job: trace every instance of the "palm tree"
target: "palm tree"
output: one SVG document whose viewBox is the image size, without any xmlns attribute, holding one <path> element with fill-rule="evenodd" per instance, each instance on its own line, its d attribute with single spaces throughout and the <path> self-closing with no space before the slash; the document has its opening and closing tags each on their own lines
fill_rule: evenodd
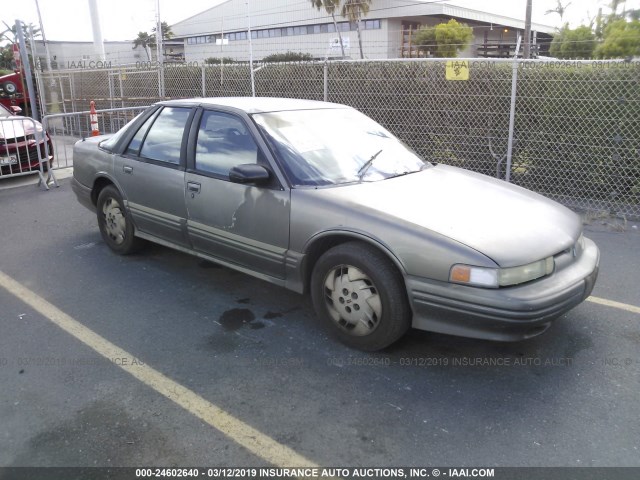
<svg viewBox="0 0 640 480">
<path fill-rule="evenodd" d="M 0 34 L 0 38 L 4 37 L 7 40 L 11 43 L 17 43 L 17 33 L 15 24 L 10 26 L 5 22 L 3 20 L 3 24 L 8 28 Z M 41 36 L 41 30 L 31 23 L 27 24 L 22 23 L 23 34 L 26 39 L 30 37 L 30 31 L 34 32 L 33 33 L 33 38 Z M 11 32 L 11 37 L 7 34 Z"/>
<path fill-rule="evenodd" d="M 161 24 L 162 39 L 165 40 L 169 40 L 173 38 L 174 34 L 171 29 L 171 27 L 167 22 L 163 21 Z M 151 29 L 154 36 L 158 28 L 155 27 Z"/>
<path fill-rule="evenodd" d="M 360 20 L 362 16 L 366 16 L 370 9 L 371 0 L 344 0 L 341 10 L 341 15 L 349 20 L 350 23 L 355 22 L 358 38 L 360 53 L 360 58 L 364 59 L 363 52 L 360 28 Z"/>
<path fill-rule="evenodd" d="M 316 7 L 319 11 L 322 7 L 331 16 L 334 24 L 335 29 L 338 35 L 341 49 L 342 56 L 344 59 L 345 55 L 344 47 L 340 30 L 338 28 L 337 22 L 335 16 L 335 11 L 339 6 L 341 0 L 311 0 L 312 6 Z"/>
<path fill-rule="evenodd" d="M 547 15 L 551 13 L 555 13 L 559 15 L 560 17 L 560 23 L 563 24 L 563 17 L 566 12 L 567 7 L 572 4 L 569 1 L 567 4 L 563 5 L 560 0 L 557 0 L 557 5 L 555 9 L 546 10 L 545 15 Z"/>
<path fill-rule="evenodd" d="M 134 49 L 140 46 L 144 49 L 147 55 L 149 61 L 151 60 L 149 52 L 150 47 L 156 46 L 155 37 L 146 32 L 139 32 L 137 38 L 133 42 L 133 49 Z"/>
</svg>

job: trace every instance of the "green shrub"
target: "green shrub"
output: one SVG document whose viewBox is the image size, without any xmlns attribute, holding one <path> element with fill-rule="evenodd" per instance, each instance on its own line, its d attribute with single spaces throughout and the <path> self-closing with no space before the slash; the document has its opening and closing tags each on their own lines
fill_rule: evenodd
<svg viewBox="0 0 640 480">
<path fill-rule="evenodd" d="M 267 63 L 274 62 L 293 62 L 310 61 L 314 59 L 311 54 L 299 52 L 289 51 L 285 53 L 275 53 L 264 57 L 262 61 Z"/>
</svg>

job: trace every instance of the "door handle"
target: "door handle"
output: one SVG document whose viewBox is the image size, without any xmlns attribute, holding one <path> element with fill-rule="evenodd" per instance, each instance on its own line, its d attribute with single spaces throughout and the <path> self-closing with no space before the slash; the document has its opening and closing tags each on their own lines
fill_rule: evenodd
<svg viewBox="0 0 640 480">
<path fill-rule="evenodd" d="M 196 193 L 200 193 L 201 185 L 200 183 L 192 182 L 187 182 L 187 187 L 188 191 Z"/>
<path fill-rule="evenodd" d="M 133 168 L 130 166 L 125 165 L 124 167 L 123 165 L 123 172 L 128 174 L 132 174 L 133 172 Z"/>
</svg>

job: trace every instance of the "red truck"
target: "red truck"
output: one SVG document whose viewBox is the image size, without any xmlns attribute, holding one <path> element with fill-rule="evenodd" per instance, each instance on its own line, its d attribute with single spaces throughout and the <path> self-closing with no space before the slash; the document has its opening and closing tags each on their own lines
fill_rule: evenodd
<svg viewBox="0 0 640 480">
<path fill-rule="evenodd" d="M 11 110 L 13 106 L 20 107 L 23 111 L 27 111 L 27 105 L 29 101 L 29 98 L 23 85 L 24 83 L 20 72 L 16 70 L 16 72 L 2 76 L 0 76 L 0 103 Z"/>
</svg>

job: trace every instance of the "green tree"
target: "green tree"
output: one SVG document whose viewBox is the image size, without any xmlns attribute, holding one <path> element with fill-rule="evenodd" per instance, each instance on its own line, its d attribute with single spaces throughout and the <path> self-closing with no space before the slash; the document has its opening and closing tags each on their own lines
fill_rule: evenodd
<svg viewBox="0 0 640 480">
<path fill-rule="evenodd" d="M 337 24 L 335 16 L 335 11 L 339 6 L 341 0 L 310 0 L 312 5 L 319 10 L 323 8 L 331 17 L 340 42 L 342 57 L 345 57 L 344 44 L 343 46 L 342 36 Z"/>
<path fill-rule="evenodd" d="M 473 37 L 473 29 L 466 24 L 457 22 L 454 18 L 447 22 L 438 24 L 436 27 L 424 27 L 419 30 L 414 38 L 417 46 L 422 52 L 429 52 L 435 56 L 441 58 L 453 58 L 457 57 L 458 52 L 467 46 L 471 41 Z"/>
<path fill-rule="evenodd" d="M 368 14 L 372 0 L 344 0 L 341 9 L 341 15 L 349 20 L 350 23 L 355 23 L 356 27 L 359 45 L 360 59 L 364 59 L 361 35 L 360 24 L 360 19 Z"/>
<path fill-rule="evenodd" d="M 592 58 L 596 47 L 596 37 L 591 28 L 583 25 L 574 29 L 570 29 L 567 23 L 554 37 L 550 47 L 550 53 L 552 57 L 563 59 L 588 59 Z"/>
<path fill-rule="evenodd" d="M 604 30 L 604 35 L 603 42 L 596 48 L 595 55 L 598 58 L 624 58 L 636 56 L 640 56 L 640 20 L 625 21 L 624 19 L 619 19 L 608 23 Z"/>
<path fill-rule="evenodd" d="M 167 22 L 163 21 L 161 24 L 162 39 L 165 40 L 169 40 L 174 37 L 174 33 L 172 32 L 171 27 Z M 155 36 L 157 29 L 157 27 L 153 27 L 152 30 L 152 34 Z"/>
<path fill-rule="evenodd" d="M 13 65 L 13 53 L 12 49 L 10 45 L 0 46 L 0 76 L 8 73 L 12 73 Z"/>
<path fill-rule="evenodd" d="M 141 47 L 145 50 L 147 57 L 150 62 L 151 58 L 149 49 L 156 46 L 155 36 L 151 35 L 146 32 L 139 32 L 137 38 L 133 42 L 133 49 L 136 49 L 137 47 Z"/>
</svg>

